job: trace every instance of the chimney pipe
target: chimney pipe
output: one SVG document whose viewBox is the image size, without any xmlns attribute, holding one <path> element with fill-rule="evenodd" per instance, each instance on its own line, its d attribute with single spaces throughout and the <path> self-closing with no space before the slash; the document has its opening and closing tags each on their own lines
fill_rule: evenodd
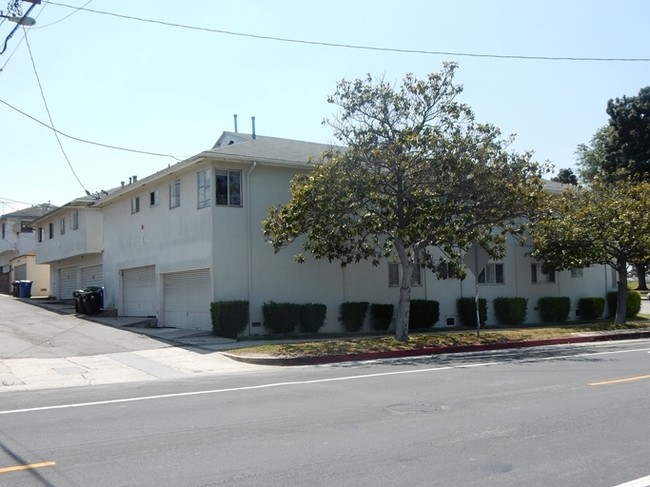
<svg viewBox="0 0 650 487">
<path fill-rule="evenodd" d="M 255 124 L 255 116 L 253 116 L 251 117 L 252 125 L 252 138 L 255 139 L 256 139 Z"/>
<path fill-rule="evenodd" d="M 237 118 L 237 114 L 235 114 L 233 115 L 234 119 L 234 132 L 237 133 L 238 133 Z"/>
<path fill-rule="evenodd" d="M 129 177 L 129 185 L 132 184 L 132 177 Z"/>
<path fill-rule="evenodd" d="M 123 181 L 121 181 L 121 187 L 124 188 L 125 184 L 125 182 Z"/>
<path fill-rule="evenodd" d="M 134 184 L 137 180 L 137 176 L 135 175 L 133 176 L 132 177 L 133 182 Z"/>
</svg>

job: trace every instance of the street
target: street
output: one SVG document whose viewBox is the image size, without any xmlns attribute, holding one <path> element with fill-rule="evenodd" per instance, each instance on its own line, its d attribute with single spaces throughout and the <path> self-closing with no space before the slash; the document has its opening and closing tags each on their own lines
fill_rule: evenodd
<svg viewBox="0 0 650 487">
<path fill-rule="evenodd" d="M 4 393 L 0 410 L 0 484 L 4 486 L 131 486 L 300 485 L 327 486 L 430 485 L 453 486 L 569 486 L 612 487 L 650 475 L 646 454 L 650 449 L 648 418 L 650 414 L 650 340 L 541 348 L 295 368 L 267 368 L 260 374 L 245 373 L 160 381 Z"/>
</svg>

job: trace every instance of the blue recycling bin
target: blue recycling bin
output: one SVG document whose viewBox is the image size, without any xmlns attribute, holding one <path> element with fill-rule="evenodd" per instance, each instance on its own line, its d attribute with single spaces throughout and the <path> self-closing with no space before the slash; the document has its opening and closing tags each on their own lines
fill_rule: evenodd
<svg viewBox="0 0 650 487">
<path fill-rule="evenodd" d="M 21 280 L 20 282 L 19 280 L 19 297 L 22 298 L 31 298 L 31 293 L 32 281 L 25 280 Z"/>
</svg>

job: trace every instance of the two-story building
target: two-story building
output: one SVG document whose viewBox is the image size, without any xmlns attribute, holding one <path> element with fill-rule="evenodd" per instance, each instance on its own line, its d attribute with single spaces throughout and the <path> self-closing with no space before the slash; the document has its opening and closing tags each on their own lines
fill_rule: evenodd
<svg viewBox="0 0 650 487">
<path fill-rule="evenodd" d="M 35 240 L 34 221 L 46 213 L 53 210 L 55 206 L 48 204 L 42 204 L 9 213 L 0 216 L 0 292 L 7 293 L 12 292 L 11 282 L 22 280 L 29 280 L 33 282 L 31 293 L 35 296 L 49 296 L 49 267 L 40 265 L 35 261 Z"/>
<path fill-rule="evenodd" d="M 344 301 L 362 301 L 397 304 L 399 297 L 399 268 L 389 261 L 375 267 L 366 262 L 343 268 L 335 263 L 310 259 L 301 265 L 294 261 L 297 244 L 276 254 L 262 234 L 261 223 L 270 207 L 289 200 L 290 180 L 297 174 L 311 170 L 310 158 L 318 157 L 329 145 L 229 132 L 224 132 L 213 148 L 142 179 L 132 178 L 130 183 L 97 200 L 92 208 L 102 210 L 103 232 L 103 253 L 92 262 L 96 267 L 103 263 L 104 304 L 124 316 L 154 316 L 160 325 L 210 329 L 209 302 L 221 300 L 249 300 L 251 313 L 248 334 L 262 333 L 262 305 L 267 301 L 300 303 L 317 302 L 328 305 L 325 331 L 339 331 L 338 308 Z M 572 316 L 576 317 L 578 297 L 603 296 L 612 286 L 609 270 L 602 266 L 545 274 L 541 272 L 541 266 L 528 257 L 529 250 L 509 240 L 506 256 L 502 261 L 488 263 L 479 275 L 480 295 L 490 300 L 502 296 L 521 296 L 529 298 L 528 322 L 540 321 L 536 306 L 538 298 L 548 296 L 569 296 L 572 300 Z M 456 298 L 474 295 L 474 278 L 438 280 L 432 273 L 423 269 L 416 273 L 412 295 L 413 299 L 436 299 L 440 304 L 440 327 L 458 323 Z M 488 322 L 494 324 L 495 318 L 490 307 Z M 52 262 L 52 256 L 41 260 Z M 79 274 L 78 285 L 84 285 Z"/>
</svg>

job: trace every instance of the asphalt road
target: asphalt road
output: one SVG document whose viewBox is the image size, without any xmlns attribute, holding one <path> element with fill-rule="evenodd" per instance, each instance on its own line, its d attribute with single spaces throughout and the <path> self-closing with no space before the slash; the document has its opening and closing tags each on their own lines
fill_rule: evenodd
<svg viewBox="0 0 650 487">
<path fill-rule="evenodd" d="M 612 487 L 650 475 L 647 458 L 650 450 L 650 340 L 556 347 L 414 359 L 284 369 L 269 368 L 259 374 L 237 374 L 189 379 L 3 394 L 0 409 L 0 485 L 5 486 L 299 486 L 521 486 Z"/>
</svg>

